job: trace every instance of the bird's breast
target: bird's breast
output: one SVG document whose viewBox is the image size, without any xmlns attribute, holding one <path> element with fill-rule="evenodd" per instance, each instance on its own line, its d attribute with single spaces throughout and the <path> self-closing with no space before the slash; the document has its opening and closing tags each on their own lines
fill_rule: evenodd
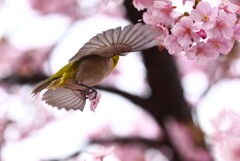
<svg viewBox="0 0 240 161">
<path fill-rule="evenodd" d="M 77 82 L 80 83 L 84 84 L 88 86 L 93 86 L 99 83 L 105 78 L 113 71 L 114 67 L 114 63 L 110 58 L 106 58 L 95 55 L 90 55 L 83 58 L 79 62 L 79 64 L 75 79 L 76 79 Z"/>
</svg>

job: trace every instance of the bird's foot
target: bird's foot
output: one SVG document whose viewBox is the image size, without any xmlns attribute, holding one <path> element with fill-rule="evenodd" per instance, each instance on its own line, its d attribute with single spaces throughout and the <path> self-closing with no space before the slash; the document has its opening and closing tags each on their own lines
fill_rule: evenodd
<svg viewBox="0 0 240 161">
<path fill-rule="evenodd" d="M 95 88 L 88 86 L 84 84 L 79 84 L 82 86 L 87 88 L 89 90 L 87 91 L 82 91 L 82 94 L 86 95 L 87 97 L 91 99 L 91 100 L 96 99 L 98 91 L 97 93 L 97 90 Z M 90 98 L 89 96 L 92 94 L 94 93 L 94 95 Z"/>
<path fill-rule="evenodd" d="M 98 104 L 101 98 L 101 93 L 94 88 L 92 87 L 86 86 L 88 85 L 80 84 L 82 86 L 87 88 L 89 90 L 85 91 L 80 91 L 83 93 L 81 94 L 87 95 L 85 96 L 89 99 L 90 103 L 90 109 L 94 112 L 97 107 Z"/>
</svg>

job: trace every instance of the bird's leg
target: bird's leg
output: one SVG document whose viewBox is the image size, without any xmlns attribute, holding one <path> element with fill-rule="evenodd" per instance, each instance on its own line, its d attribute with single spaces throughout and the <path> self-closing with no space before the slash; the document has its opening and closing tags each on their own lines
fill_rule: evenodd
<svg viewBox="0 0 240 161">
<path fill-rule="evenodd" d="M 83 93 L 87 95 L 94 93 L 94 97 L 90 99 L 96 99 L 97 95 L 97 92 L 95 88 L 91 87 L 81 83 L 80 85 L 84 87 L 85 87 L 91 91 L 84 91 Z"/>
</svg>

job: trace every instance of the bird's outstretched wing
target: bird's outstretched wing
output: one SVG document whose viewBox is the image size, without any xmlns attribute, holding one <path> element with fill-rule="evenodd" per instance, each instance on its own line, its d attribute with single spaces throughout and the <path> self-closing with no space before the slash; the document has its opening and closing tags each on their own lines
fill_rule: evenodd
<svg viewBox="0 0 240 161">
<path fill-rule="evenodd" d="M 81 93 L 80 91 L 68 89 L 69 88 L 59 87 L 61 88 L 53 89 L 55 90 L 49 89 L 43 94 L 42 100 L 43 100 L 48 104 L 59 109 L 61 109 L 63 108 L 67 110 L 73 109 L 74 110 L 80 110 L 82 111 L 85 105 L 86 101 L 86 96 L 82 94 Z"/>
<path fill-rule="evenodd" d="M 138 23 L 134 25 L 129 25 L 123 28 L 119 27 L 105 31 L 102 33 L 98 34 L 92 38 L 77 52 L 75 56 L 72 57 L 69 61 L 73 61 L 78 60 L 83 57 L 89 55 L 99 55 L 103 57 L 111 57 L 115 55 L 125 55 L 129 52 L 131 52 L 143 50 L 154 46 L 158 44 L 160 42 L 155 38 L 160 35 L 160 31 L 152 26 L 140 23 Z"/>
</svg>

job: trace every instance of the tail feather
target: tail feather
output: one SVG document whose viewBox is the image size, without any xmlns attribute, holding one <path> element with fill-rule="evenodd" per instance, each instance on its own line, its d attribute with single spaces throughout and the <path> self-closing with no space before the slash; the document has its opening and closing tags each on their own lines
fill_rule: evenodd
<svg viewBox="0 0 240 161">
<path fill-rule="evenodd" d="M 51 77 L 43 81 L 36 85 L 37 86 L 33 89 L 32 93 L 34 96 L 41 92 L 42 90 L 46 88 L 50 85 L 52 81 L 54 81 L 54 79 L 52 79 Z"/>
</svg>

